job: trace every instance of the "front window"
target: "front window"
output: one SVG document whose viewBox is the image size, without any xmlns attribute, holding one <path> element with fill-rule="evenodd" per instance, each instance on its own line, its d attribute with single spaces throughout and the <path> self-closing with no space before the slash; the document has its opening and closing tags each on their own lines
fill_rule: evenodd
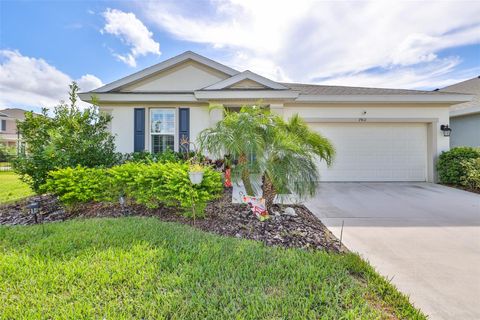
<svg viewBox="0 0 480 320">
<path fill-rule="evenodd" d="M 152 152 L 155 153 L 163 152 L 169 149 L 173 151 L 174 149 L 175 121 L 175 109 L 152 109 L 150 116 L 151 149 Z"/>
</svg>

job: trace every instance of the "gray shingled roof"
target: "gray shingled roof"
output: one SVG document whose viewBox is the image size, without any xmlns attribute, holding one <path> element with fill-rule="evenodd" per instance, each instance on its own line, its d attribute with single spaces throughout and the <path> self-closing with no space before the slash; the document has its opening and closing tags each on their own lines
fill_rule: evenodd
<svg viewBox="0 0 480 320">
<path fill-rule="evenodd" d="M 440 91 L 445 92 L 454 93 L 471 94 L 475 94 L 480 95 L 480 76 L 467 80 L 448 86 L 444 88 L 440 89 Z"/>
<path fill-rule="evenodd" d="M 458 110 L 462 110 L 466 109 L 480 106 L 480 76 L 467 80 L 448 86 L 439 90 L 441 91 L 439 92 L 450 93 L 474 94 L 474 98 L 471 101 L 454 105 L 451 108 L 452 111 Z"/>
<path fill-rule="evenodd" d="M 319 85 L 308 84 L 288 83 L 280 83 L 294 90 L 300 91 L 300 94 L 305 95 L 392 95 L 415 94 L 443 94 L 438 91 L 424 91 L 418 90 L 396 89 L 377 88 L 357 87 L 341 86 Z"/>
</svg>

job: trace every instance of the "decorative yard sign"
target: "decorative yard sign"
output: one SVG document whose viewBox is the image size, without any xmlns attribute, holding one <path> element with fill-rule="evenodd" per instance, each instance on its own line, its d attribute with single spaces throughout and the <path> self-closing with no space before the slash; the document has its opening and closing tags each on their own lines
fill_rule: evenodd
<svg viewBox="0 0 480 320">
<path fill-rule="evenodd" d="M 265 199 L 260 197 L 247 196 L 240 192 L 242 202 L 248 204 L 251 210 L 257 218 L 258 219 L 263 222 L 264 221 L 268 219 L 269 219 L 269 215 L 265 205 Z"/>
</svg>

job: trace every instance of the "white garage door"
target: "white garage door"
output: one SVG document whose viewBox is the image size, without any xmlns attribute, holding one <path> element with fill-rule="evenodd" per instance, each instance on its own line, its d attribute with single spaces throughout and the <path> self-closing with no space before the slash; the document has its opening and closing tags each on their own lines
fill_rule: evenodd
<svg viewBox="0 0 480 320">
<path fill-rule="evenodd" d="M 323 161 L 320 166 L 321 181 L 426 181 L 427 169 L 427 124 L 413 123 L 316 123 L 311 126 L 332 141 L 336 149 L 336 156 L 333 166 L 328 169 Z"/>
</svg>

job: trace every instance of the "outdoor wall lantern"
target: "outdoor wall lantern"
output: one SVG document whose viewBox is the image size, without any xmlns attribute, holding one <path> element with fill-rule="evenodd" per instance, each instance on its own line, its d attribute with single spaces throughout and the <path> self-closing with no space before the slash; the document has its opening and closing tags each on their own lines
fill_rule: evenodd
<svg viewBox="0 0 480 320">
<path fill-rule="evenodd" d="M 441 125 L 440 128 L 441 131 L 443 131 L 443 135 L 446 137 L 449 137 L 451 135 L 452 129 L 447 125 Z"/>
</svg>

